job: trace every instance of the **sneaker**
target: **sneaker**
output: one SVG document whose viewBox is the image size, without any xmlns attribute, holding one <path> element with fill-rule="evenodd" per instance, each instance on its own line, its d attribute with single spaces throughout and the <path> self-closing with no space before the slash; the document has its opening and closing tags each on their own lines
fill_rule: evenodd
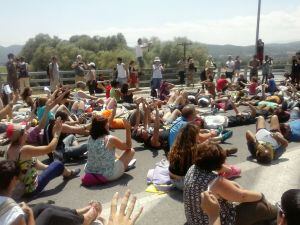
<svg viewBox="0 0 300 225">
<path fill-rule="evenodd" d="M 229 130 L 225 130 L 221 132 L 222 137 L 221 140 L 222 143 L 226 141 L 228 139 L 232 137 L 233 133 L 233 131 Z"/>
<path fill-rule="evenodd" d="M 69 176 L 65 177 L 64 176 L 64 180 L 69 180 L 74 178 L 78 176 L 81 171 L 81 169 L 79 168 L 75 168 L 77 169 L 71 170 L 71 174 Z"/>
<path fill-rule="evenodd" d="M 229 156 L 237 153 L 238 149 L 236 148 L 229 148 L 231 149 L 226 149 L 226 155 Z"/>
<path fill-rule="evenodd" d="M 126 171 L 126 172 L 134 168 L 136 163 L 136 159 L 132 159 L 129 163 L 127 168 Z"/>
<path fill-rule="evenodd" d="M 239 177 L 240 177 L 241 171 L 241 169 L 235 166 L 230 166 L 231 170 L 231 172 L 226 172 L 221 174 L 221 176 L 222 176 L 228 179 Z"/>
</svg>

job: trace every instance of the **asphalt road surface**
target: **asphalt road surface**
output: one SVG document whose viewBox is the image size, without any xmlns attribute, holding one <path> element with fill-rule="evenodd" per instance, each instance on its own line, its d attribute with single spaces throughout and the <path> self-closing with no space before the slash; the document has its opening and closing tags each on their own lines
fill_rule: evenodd
<svg viewBox="0 0 300 225">
<path fill-rule="evenodd" d="M 178 191 L 172 191 L 166 194 L 159 195 L 144 192 L 147 186 L 146 181 L 146 177 L 148 170 L 154 168 L 155 163 L 166 157 L 163 150 L 153 150 L 145 149 L 143 145 L 133 141 L 133 145 L 136 151 L 136 168 L 124 174 L 122 178 L 114 182 L 108 184 L 90 188 L 86 188 L 80 185 L 80 179 L 76 178 L 64 183 L 62 177 L 57 178 L 50 183 L 38 198 L 28 202 L 32 204 L 40 202 L 45 202 L 49 200 L 54 201 L 56 205 L 73 208 L 78 208 L 84 206 L 91 200 L 99 200 L 103 205 L 103 216 L 108 218 L 109 212 L 110 200 L 115 192 L 123 193 L 128 189 L 138 197 L 138 206 L 144 206 L 144 211 L 137 224 L 161 225 L 168 224 L 181 225 L 186 222 L 182 200 L 182 193 Z M 245 132 L 249 129 L 255 132 L 255 125 L 250 125 L 233 128 L 233 135 L 224 146 L 227 147 L 238 147 L 239 151 L 235 156 L 228 157 L 227 163 L 239 166 L 242 170 L 241 177 L 235 180 L 245 188 L 256 190 L 265 193 L 267 199 L 274 203 L 279 200 L 282 193 L 287 189 L 300 187 L 300 150 L 296 143 L 290 143 L 287 151 L 279 160 L 268 166 L 262 166 L 250 160 L 246 145 Z M 84 161 L 73 164 L 67 164 L 67 166 L 73 168 L 78 167 L 82 168 L 81 175 L 83 175 Z M 111 133 L 121 138 L 125 138 L 125 130 L 116 130 Z"/>
</svg>

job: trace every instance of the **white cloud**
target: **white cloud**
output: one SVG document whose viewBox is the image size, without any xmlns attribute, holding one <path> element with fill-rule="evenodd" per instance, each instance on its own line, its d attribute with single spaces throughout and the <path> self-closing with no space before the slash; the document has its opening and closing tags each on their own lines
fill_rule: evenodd
<svg viewBox="0 0 300 225">
<path fill-rule="evenodd" d="M 91 35 L 101 34 L 102 35 L 111 35 L 120 32 L 124 34 L 130 46 L 135 45 L 136 41 L 138 37 L 149 37 L 156 36 L 163 40 L 169 40 L 179 36 L 185 36 L 194 41 L 213 44 L 223 44 L 246 45 L 254 44 L 256 28 L 256 16 L 246 16 L 244 17 L 237 17 L 220 20 L 210 20 L 196 21 L 176 23 L 156 24 L 150 27 L 119 27 L 103 28 L 97 31 L 89 32 L 85 32 Z M 261 15 L 260 37 L 267 43 L 286 42 L 300 40 L 300 22 L 299 24 L 300 7 L 294 9 L 294 11 L 274 11 L 270 13 Z"/>
</svg>

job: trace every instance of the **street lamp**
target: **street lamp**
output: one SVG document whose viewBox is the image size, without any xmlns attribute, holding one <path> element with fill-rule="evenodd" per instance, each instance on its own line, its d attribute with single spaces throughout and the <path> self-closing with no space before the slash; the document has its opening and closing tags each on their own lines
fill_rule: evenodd
<svg viewBox="0 0 300 225">
<path fill-rule="evenodd" d="M 256 55 L 258 41 L 259 37 L 260 20 L 260 18 L 261 4 L 261 0 L 258 0 L 258 6 L 257 21 L 256 32 L 255 47 L 255 53 Z"/>
</svg>

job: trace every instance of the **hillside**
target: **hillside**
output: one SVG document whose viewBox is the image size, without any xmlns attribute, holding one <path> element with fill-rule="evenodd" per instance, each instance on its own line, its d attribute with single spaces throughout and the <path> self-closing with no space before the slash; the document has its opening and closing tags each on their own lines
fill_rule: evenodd
<svg viewBox="0 0 300 225">
<path fill-rule="evenodd" d="M 19 54 L 22 49 L 23 45 L 11 45 L 13 46 L 6 47 L 0 46 L 0 65 L 6 64 L 5 63 L 7 60 L 7 55 L 10 53 L 12 53 L 16 55 Z"/>
<path fill-rule="evenodd" d="M 228 55 L 237 56 L 241 56 L 241 58 L 250 58 L 254 53 L 254 46 L 246 46 L 224 45 L 213 45 L 203 44 L 203 46 L 207 48 L 208 52 L 219 61 L 220 60 L 224 60 L 226 59 Z M 296 42 L 295 42 L 280 44 L 275 43 L 273 44 L 265 44 L 265 54 L 271 55 L 274 58 L 278 60 L 288 59 L 291 55 L 295 54 L 295 52 L 300 50 L 300 41 Z"/>
</svg>

